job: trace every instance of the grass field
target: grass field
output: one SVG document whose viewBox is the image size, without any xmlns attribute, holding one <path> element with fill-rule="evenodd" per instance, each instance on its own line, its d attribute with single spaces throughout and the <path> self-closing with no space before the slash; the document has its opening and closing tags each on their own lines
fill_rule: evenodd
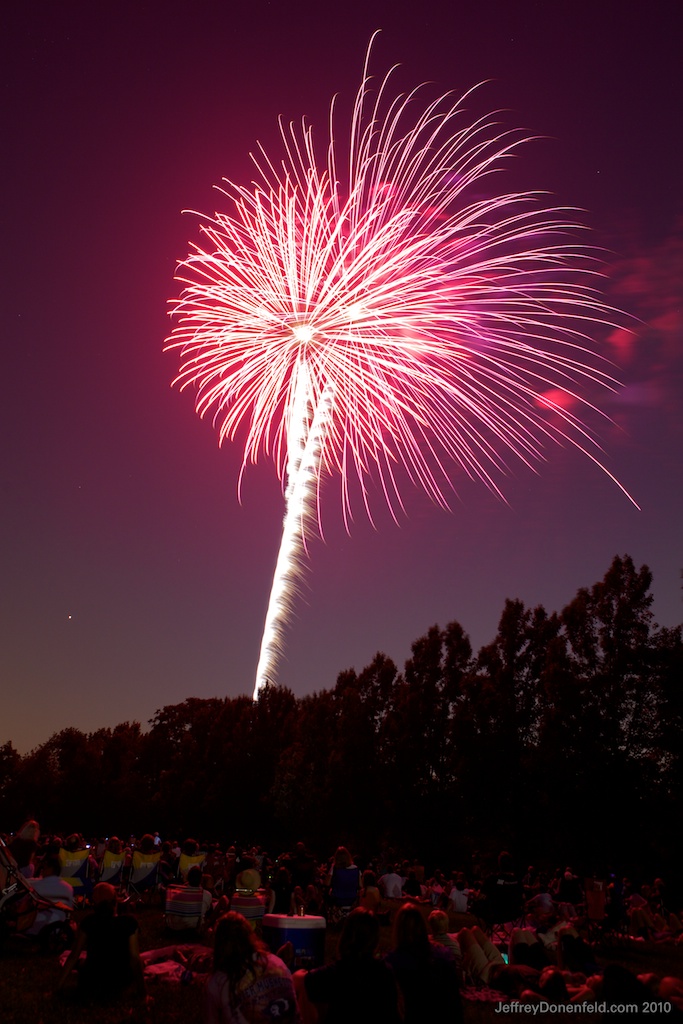
<svg viewBox="0 0 683 1024">
<path fill-rule="evenodd" d="M 149 1003 L 129 1001 L 111 1007 L 76 1003 L 73 985 L 64 994 L 54 995 L 53 991 L 61 970 L 55 957 L 44 956 L 17 939 L 6 942 L 0 954 L 0 1021 L 4 1024 L 136 1024 L 202 1024 L 202 989 L 198 984 L 180 985 L 160 981 L 148 983 Z M 603 951 L 599 958 L 603 964 L 617 961 L 637 973 L 649 971 L 683 977 L 683 948 L 631 943 Z M 135 913 L 140 926 L 140 944 L 142 952 L 169 944 L 168 934 L 164 931 L 162 914 L 158 906 L 138 908 Z M 501 1017 L 490 1004 L 465 1002 L 465 1024 L 492 1024 Z M 326 960 L 335 959 L 338 932 L 329 930 L 326 939 Z M 389 927 L 382 927 L 380 953 L 390 949 L 391 936 Z M 598 1016 L 581 1013 L 581 1021 L 599 1021 Z"/>
</svg>

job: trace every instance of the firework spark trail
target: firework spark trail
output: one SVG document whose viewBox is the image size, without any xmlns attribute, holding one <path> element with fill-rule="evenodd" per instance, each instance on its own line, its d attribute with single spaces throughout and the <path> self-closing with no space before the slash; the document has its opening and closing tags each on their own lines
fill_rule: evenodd
<svg viewBox="0 0 683 1024">
<path fill-rule="evenodd" d="M 246 429 L 240 484 L 247 464 L 270 454 L 286 484 L 284 525 L 258 667 L 255 695 L 266 680 L 274 680 L 311 525 L 320 523 L 320 486 L 323 476 L 338 474 L 344 520 L 348 530 L 356 488 L 371 520 L 370 481 L 376 481 L 394 518 L 404 509 L 401 493 L 405 477 L 447 508 L 453 465 L 501 495 L 496 478 L 506 472 L 505 453 L 512 453 L 533 469 L 550 441 L 574 444 L 621 486 L 600 462 L 600 446 L 572 407 L 595 411 L 590 390 L 618 387 L 589 340 L 595 324 L 614 324 L 614 316 L 591 286 L 590 253 L 571 238 L 577 227 L 563 210 L 542 208 L 538 194 L 513 192 L 487 198 L 467 197 L 526 140 L 519 133 L 501 131 L 491 115 L 461 126 L 463 103 L 442 95 L 413 116 L 420 92 L 389 97 L 390 70 L 372 96 L 367 62 L 356 98 L 346 161 L 332 134 L 333 103 L 326 161 L 318 162 L 310 126 L 279 125 L 285 154 L 278 167 L 259 146 L 256 181 L 250 189 L 227 180 L 221 190 L 232 208 L 202 224 L 205 246 L 196 246 L 177 274 L 185 288 L 172 309 L 179 319 L 166 346 L 181 350 L 178 384 L 195 388 L 198 414 L 212 413 L 221 443 Z"/>
<path fill-rule="evenodd" d="M 310 521 L 317 518 L 317 485 L 321 447 L 328 425 L 333 397 L 331 392 L 323 394 L 311 418 L 311 389 L 308 368 L 303 362 L 296 371 L 297 382 L 288 445 L 287 487 L 285 494 L 285 512 L 282 537 L 273 579 L 263 633 L 254 691 L 255 698 L 261 688 L 276 677 L 278 660 L 282 652 L 285 631 L 303 567 L 306 529 Z"/>
</svg>

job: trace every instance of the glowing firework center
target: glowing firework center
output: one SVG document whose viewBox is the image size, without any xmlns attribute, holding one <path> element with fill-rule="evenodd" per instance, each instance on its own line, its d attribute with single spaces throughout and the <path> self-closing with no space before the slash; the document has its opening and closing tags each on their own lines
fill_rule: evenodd
<svg viewBox="0 0 683 1024">
<path fill-rule="evenodd" d="M 307 325 L 298 325 L 293 328 L 292 333 L 294 338 L 297 343 L 304 344 L 311 342 L 314 337 L 313 329 Z"/>
</svg>

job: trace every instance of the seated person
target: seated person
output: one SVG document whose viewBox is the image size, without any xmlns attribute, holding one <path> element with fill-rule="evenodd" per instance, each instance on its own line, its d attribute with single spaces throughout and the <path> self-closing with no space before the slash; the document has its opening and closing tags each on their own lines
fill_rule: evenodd
<svg viewBox="0 0 683 1024">
<path fill-rule="evenodd" d="M 291 900 L 291 905 L 290 914 L 294 916 L 304 916 L 306 912 L 306 901 L 304 893 L 300 885 L 296 885 L 293 890 Z"/>
<path fill-rule="evenodd" d="M 540 971 L 549 965 L 551 960 L 547 945 L 542 940 L 543 936 L 537 935 L 529 929 L 523 928 L 517 928 L 512 931 L 509 941 L 509 963 L 514 964 L 520 964 L 528 966 Z"/>
<path fill-rule="evenodd" d="M 324 906 L 322 896 L 314 883 L 307 886 L 305 894 L 305 911 L 307 915 L 319 916 L 322 915 Z"/>
<path fill-rule="evenodd" d="M 359 905 L 370 912 L 376 913 L 379 909 L 382 901 L 382 897 L 377 882 L 374 871 L 368 869 L 363 872 L 362 879 L 362 887 L 360 891 Z"/>
<path fill-rule="evenodd" d="M 626 901 L 628 909 L 629 932 L 632 936 L 647 939 L 658 938 L 673 930 L 669 928 L 669 922 L 660 914 L 655 914 L 649 901 L 645 896 L 650 894 L 648 888 L 644 886 L 641 893 L 633 892 Z"/>
<path fill-rule="evenodd" d="M 219 846 L 215 844 L 211 844 L 208 848 L 207 855 L 203 867 L 203 871 L 205 878 L 204 884 L 206 888 L 210 889 L 214 895 L 222 891 L 224 886 L 225 868 L 225 858 Z"/>
<path fill-rule="evenodd" d="M 403 889 L 405 895 L 412 898 L 419 899 L 422 893 L 420 884 L 413 869 L 409 869 Z"/>
<path fill-rule="evenodd" d="M 51 924 L 66 921 L 74 905 L 74 891 L 72 886 L 60 877 L 61 864 L 58 856 L 50 855 L 43 860 L 41 877 L 29 879 L 29 885 L 41 899 L 48 900 L 54 904 L 61 904 L 48 907 L 38 907 L 33 923 L 25 930 L 25 934 L 36 936 L 47 926 Z"/>
<path fill-rule="evenodd" d="M 592 949 L 572 925 L 566 923 L 559 929 L 557 945 L 555 950 L 558 964 L 561 968 L 570 972 L 579 973 L 586 975 L 591 975 L 599 969 Z"/>
<path fill-rule="evenodd" d="M 291 878 L 290 871 L 282 864 L 277 871 L 270 888 L 270 898 L 268 906 L 268 912 L 276 914 L 285 915 L 291 913 L 291 904 L 294 886 Z"/>
<path fill-rule="evenodd" d="M 242 915 L 253 929 L 260 925 L 265 914 L 266 906 L 265 897 L 258 893 L 261 883 L 261 876 L 255 868 L 249 867 L 241 872 L 236 879 L 236 889 L 230 900 L 230 909 Z"/>
<path fill-rule="evenodd" d="M 489 939 L 480 927 L 476 926 L 470 929 L 464 928 L 457 933 L 457 940 L 462 954 L 462 967 L 466 975 L 472 982 L 488 985 L 491 972 L 494 966 L 505 966 L 505 961 L 500 951 Z"/>
<path fill-rule="evenodd" d="M 430 941 L 437 944 L 452 950 L 455 957 L 456 965 L 460 974 L 462 967 L 462 952 L 456 935 L 448 932 L 448 916 L 446 912 L 439 910 L 434 910 L 429 914 L 428 923 L 430 934 Z"/>
<path fill-rule="evenodd" d="M 430 942 L 426 924 L 420 908 L 414 904 L 406 903 L 398 910 L 394 924 L 394 949 L 387 954 L 385 959 L 393 971 L 403 999 L 404 1024 L 423 1024 L 446 1021 L 457 1024 L 463 1020 L 463 1011 L 460 999 L 458 970 L 453 951 L 445 947 Z"/>
<path fill-rule="evenodd" d="M 61 877 L 74 887 L 76 897 L 90 896 L 92 889 L 91 871 L 93 859 L 80 834 L 74 832 L 66 840 L 59 852 L 59 856 L 61 864 Z"/>
<path fill-rule="evenodd" d="M 338 961 L 308 972 L 299 971 L 293 976 L 303 1020 L 307 1024 L 323 1020 L 328 1024 L 346 1024 L 349 1020 L 357 1024 L 400 1024 L 398 1005 L 398 992 L 392 971 L 384 961 L 374 959 L 379 939 L 379 922 L 369 910 L 359 907 L 351 911 L 344 922 L 338 949 Z"/>
<path fill-rule="evenodd" d="M 557 899 L 560 904 L 567 904 L 568 908 L 565 916 L 570 917 L 577 917 L 575 908 L 584 903 L 584 893 L 578 878 L 572 871 L 571 867 L 567 867 L 562 877 L 558 888 Z"/>
<path fill-rule="evenodd" d="M 433 906 L 441 907 L 447 899 L 446 886 L 446 880 L 440 869 L 436 869 L 433 877 L 429 881 L 426 888 L 426 893 L 427 897 Z"/>
<path fill-rule="evenodd" d="M 193 929 L 197 930 L 201 928 L 212 907 L 212 899 L 210 891 L 202 887 L 202 869 L 196 865 L 188 871 L 186 884 L 177 886 L 169 886 L 166 893 L 165 923 L 167 928 L 175 931 Z"/>
<path fill-rule="evenodd" d="M 159 862 L 159 880 L 162 886 L 167 886 L 173 884 L 177 876 L 177 859 L 173 854 L 170 842 L 164 841 L 160 848 L 161 854 Z"/>
<path fill-rule="evenodd" d="M 598 970 L 592 951 L 572 925 L 559 920 L 548 932 L 535 934 L 528 929 L 514 929 L 509 940 L 510 963 L 527 965 L 541 971 L 555 965 L 569 974 L 575 973 L 590 974 Z"/>
<path fill-rule="evenodd" d="M 463 873 L 458 873 L 454 883 L 448 895 L 449 906 L 452 911 L 458 913 L 467 913 L 470 890 L 466 888 L 465 877 Z"/>
<path fill-rule="evenodd" d="M 255 936 L 249 924 L 239 913 L 230 912 L 219 919 L 216 926 L 213 971 L 206 985 L 204 1024 L 246 1024 L 250 1022 L 277 1020 L 283 1024 L 301 1024 L 291 976 L 283 961 L 269 952 Z"/>
<path fill-rule="evenodd" d="M 481 891 L 482 897 L 471 910 L 482 919 L 488 925 L 499 924 L 514 921 L 521 916 L 523 909 L 523 887 L 514 873 L 512 856 L 503 850 L 498 857 L 498 871 L 493 873 L 485 880 Z"/>
<path fill-rule="evenodd" d="M 386 899 L 401 899 L 403 892 L 403 879 L 397 872 L 394 866 L 389 866 L 387 872 L 379 878 L 378 886 Z"/>
<path fill-rule="evenodd" d="M 531 900 L 527 902 L 525 910 L 528 917 L 528 923 L 535 931 L 538 938 L 548 950 L 555 951 L 558 946 L 559 937 L 575 919 L 566 917 L 568 911 L 573 909 L 567 904 L 556 904 L 549 892 L 539 892 Z"/>
<path fill-rule="evenodd" d="M 297 842 L 294 853 L 290 861 L 290 868 L 294 885 L 300 885 L 304 893 L 308 886 L 314 883 L 315 879 L 315 860 L 307 850 L 304 842 Z"/>
<path fill-rule="evenodd" d="M 101 1001 L 106 1001 L 120 997 L 129 989 L 134 989 L 138 995 L 144 996 L 144 983 L 139 950 L 137 919 L 129 915 L 117 916 L 117 896 L 115 888 L 108 883 L 97 883 L 92 892 L 94 911 L 83 919 L 74 946 L 67 959 L 57 985 L 58 992 L 63 988 L 72 970 L 79 961 L 81 953 L 85 951 L 86 957 L 78 972 L 78 990 L 81 995 Z"/>
</svg>

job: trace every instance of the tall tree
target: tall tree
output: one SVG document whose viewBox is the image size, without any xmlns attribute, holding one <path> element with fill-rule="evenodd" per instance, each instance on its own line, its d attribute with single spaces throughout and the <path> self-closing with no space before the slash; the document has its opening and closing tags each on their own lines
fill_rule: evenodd
<svg viewBox="0 0 683 1024">
<path fill-rule="evenodd" d="M 582 726 L 576 753 L 583 763 L 585 777 L 592 779 L 593 791 L 608 794 L 607 800 L 585 799 L 583 808 L 586 824 L 591 828 L 596 842 L 604 846 L 626 832 L 625 822 L 641 814 L 647 815 L 648 789 L 642 770 L 642 756 L 647 742 L 649 710 L 656 697 L 652 687 L 651 666 L 653 652 L 651 574 L 647 566 L 636 569 L 632 559 L 627 555 L 615 557 L 604 578 L 590 589 L 581 589 L 574 600 L 563 610 L 561 617 L 568 642 L 573 672 L 578 682 Z"/>
</svg>

